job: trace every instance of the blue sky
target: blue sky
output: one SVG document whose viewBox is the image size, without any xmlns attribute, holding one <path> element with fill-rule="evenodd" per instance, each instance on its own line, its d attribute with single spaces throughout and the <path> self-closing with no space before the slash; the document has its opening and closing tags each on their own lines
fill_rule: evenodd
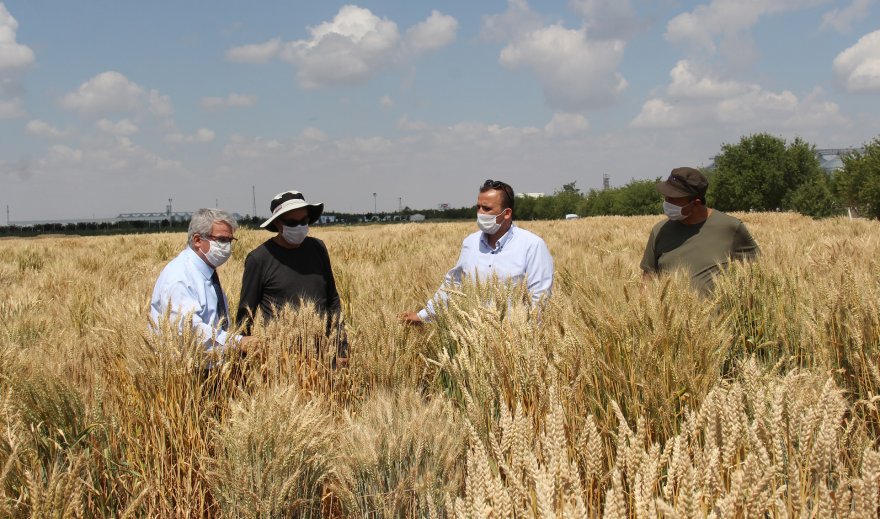
<svg viewBox="0 0 880 519">
<path fill-rule="evenodd" d="M 396 210 L 399 200 L 414 208 L 473 204 L 478 186 L 487 178 L 508 180 L 518 192 L 550 192 L 573 180 L 581 189 L 598 188 L 606 172 L 614 185 L 667 174 L 673 167 L 708 165 L 723 144 L 757 132 L 804 139 L 822 148 L 859 146 L 880 136 L 880 6 L 878 0 L 715 0 L 700 2 L 657 0 L 482 1 L 264 2 L 146 2 L 9 0 L 0 2 L 0 202 L 10 206 L 11 220 L 111 217 L 121 212 L 162 211 L 169 197 L 177 211 L 215 205 L 244 214 L 252 212 L 251 185 L 256 186 L 258 214 L 265 215 L 272 195 L 293 188 L 337 211 L 372 211 L 375 191 L 379 210 Z"/>
</svg>

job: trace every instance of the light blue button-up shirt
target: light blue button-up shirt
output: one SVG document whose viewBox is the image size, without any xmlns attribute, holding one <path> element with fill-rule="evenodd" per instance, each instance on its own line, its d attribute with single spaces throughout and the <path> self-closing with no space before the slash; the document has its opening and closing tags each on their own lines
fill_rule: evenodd
<svg viewBox="0 0 880 519">
<path fill-rule="evenodd" d="M 487 235 L 479 230 L 464 239 L 460 256 L 456 265 L 447 273 L 443 284 L 436 294 L 418 314 L 423 321 L 430 321 L 435 313 L 434 305 L 447 299 L 443 288 L 459 285 L 464 276 L 474 276 L 482 280 L 497 276 L 498 280 L 519 283 L 525 280 L 533 302 L 537 303 L 544 297 L 549 297 L 552 289 L 554 269 L 553 259 L 544 241 L 536 235 L 526 230 L 512 225 L 508 231 L 498 240 L 494 248 L 490 247 Z"/>
<path fill-rule="evenodd" d="M 185 316 L 192 313 L 192 325 L 195 332 L 201 336 L 208 351 L 218 348 L 222 350 L 230 337 L 220 326 L 220 316 L 217 311 L 217 296 L 211 281 L 214 269 L 209 265 L 188 246 L 175 258 L 168 263 L 156 281 L 151 300 L 150 311 L 151 318 L 154 328 L 170 305 L 170 320 L 179 320 L 182 328 Z M 229 309 L 228 302 L 224 293 L 224 305 Z"/>
</svg>

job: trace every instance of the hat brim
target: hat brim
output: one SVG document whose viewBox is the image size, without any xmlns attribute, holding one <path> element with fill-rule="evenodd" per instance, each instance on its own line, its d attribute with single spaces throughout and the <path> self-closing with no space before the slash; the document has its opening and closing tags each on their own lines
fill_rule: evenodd
<svg viewBox="0 0 880 519">
<path fill-rule="evenodd" d="M 308 209 L 309 224 L 315 223 L 320 217 L 324 209 L 324 203 L 308 203 L 299 199 L 293 199 L 285 202 L 278 206 L 270 217 L 259 226 L 274 232 L 275 230 L 272 224 L 278 217 L 290 211 L 304 207 Z"/>
<path fill-rule="evenodd" d="M 688 191 L 667 181 L 663 181 L 656 184 L 656 189 L 660 194 L 672 198 L 693 197 L 698 195 L 694 192 Z"/>
</svg>

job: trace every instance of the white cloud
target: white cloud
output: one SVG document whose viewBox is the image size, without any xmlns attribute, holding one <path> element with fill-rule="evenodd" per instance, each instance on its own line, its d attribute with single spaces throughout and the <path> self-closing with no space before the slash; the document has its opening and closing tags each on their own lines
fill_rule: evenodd
<svg viewBox="0 0 880 519">
<path fill-rule="evenodd" d="M 880 29 L 862 37 L 856 44 L 840 53 L 833 61 L 833 69 L 837 80 L 844 90 L 851 93 L 880 93 Z"/>
<path fill-rule="evenodd" d="M 740 128 L 785 129 L 803 130 L 845 124 L 846 120 L 835 103 L 822 100 L 823 92 L 817 89 L 800 99 L 791 91 L 774 92 L 765 90 L 756 84 L 717 80 L 707 73 L 699 70 L 689 61 L 679 61 L 670 73 L 671 82 L 666 91 L 666 97 L 655 97 L 645 102 L 640 113 L 630 124 L 633 128 L 709 128 L 720 125 Z"/>
<path fill-rule="evenodd" d="M 521 35 L 540 29 L 544 25 L 542 17 L 538 13 L 532 11 L 526 0 L 508 0 L 508 6 L 506 11 L 500 14 L 484 16 L 482 24 L 481 34 L 483 38 L 492 41 L 504 42 L 515 39 Z"/>
<path fill-rule="evenodd" d="M 35 61 L 35 54 L 31 48 L 17 42 L 18 21 L 12 16 L 3 3 L 0 3 L 0 74 L 5 72 L 19 70 L 33 65 Z"/>
<path fill-rule="evenodd" d="M 203 128 L 199 128 L 193 135 L 187 135 L 177 132 L 172 133 L 166 136 L 166 141 L 172 144 L 211 143 L 215 138 L 215 132 L 209 129 Z"/>
<path fill-rule="evenodd" d="M 709 4 L 699 5 L 693 11 L 680 14 L 668 22 L 665 36 L 668 41 L 690 46 L 695 45 L 710 51 L 716 50 L 715 38 L 722 35 L 728 36 L 751 29 L 763 16 L 804 9 L 826 2 L 826 0 L 752 0 L 744 2 L 740 0 L 712 0 Z"/>
<path fill-rule="evenodd" d="M 458 26 L 458 21 L 453 17 L 434 10 L 428 18 L 407 30 L 404 45 L 409 52 L 416 54 L 442 48 L 452 43 L 455 39 Z"/>
<path fill-rule="evenodd" d="M 373 137 L 344 139 L 336 142 L 337 147 L 344 152 L 353 153 L 380 154 L 390 152 L 394 147 L 392 141 L 384 137 L 378 136 Z"/>
<path fill-rule="evenodd" d="M 392 21 L 375 16 L 370 10 L 351 5 L 342 7 L 331 22 L 325 22 L 309 29 L 312 37 L 308 40 L 300 40 L 286 43 L 281 53 L 282 59 L 297 66 L 297 78 L 301 87 L 308 89 L 334 84 L 358 84 L 366 82 L 376 71 L 390 63 L 399 39 L 397 25 Z"/>
<path fill-rule="evenodd" d="M 566 29 L 560 25 L 551 25 L 525 34 L 510 43 L 500 53 L 500 64 L 511 69 L 524 68 L 532 72 L 542 85 L 549 106 L 569 111 L 577 111 L 604 105 L 614 100 L 627 86 L 627 82 L 617 70 L 624 53 L 624 43 L 619 40 L 591 41 L 587 37 L 585 30 Z"/>
<path fill-rule="evenodd" d="M 726 98 L 742 94 L 748 90 L 748 85 L 730 80 L 722 80 L 706 75 L 698 75 L 693 69 L 693 65 L 687 60 L 681 60 L 675 65 L 670 74 L 672 80 L 667 90 L 668 95 L 673 98 L 682 99 L 707 99 Z"/>
<path fill-rule="evenodd" d="M 64 171 L 60 178 L 75 176 L 96 180 L 95 174 L 123 175 L 128 178 L 155 178 L 156 172 L 181 174 L 185 170 L 179 162 L 166 159 L 141 147 L 124 136 L 114 136 L 103 135 L 83 140 L 80 146 L 54 145 L 49 148 L 46 155 L 33 161 L 29 166 L 35 176 L 52 176 Z"/>
<path fill-rule="evenodd" d="M 429 126 L 427 124 L 421 121 L 413 121 L 408 118 L 405 114 L 404 116 L 400 117 L 397 123 L 397 128 L 404 131 L 412 132 L 416 132 L 424 130 Z"/>
<path fill-rule="evenodd" d="M 149 95 L 148 108 L 149 112 L 160 119 L 166 119 L 171 117 L 174 113 L 173 106 L 170 99 L 170 96 L 161 94 L 155 89 L 150 91 Z"/>
<path fill-rule="evenodd" d="M 306 140 L 321 142 L 328 140 L 328 135 L 324 132 L 319 129 L 312 127 L 306 127 L 301 133 L 301 137 Z"/>
<path fill-rule="evenodd" d="M 543 129 L 548 137 L 569 137 L 580 134 L 589 129 L 589 125 L 587 120 L 582 114 L 556 113 Z"/>
<path fill-rule="evenodd" d="M 250 44 L 232 48 L 226 51 L 225 56 L 227 60 L 235 62 L 260 64 L 265 63 L 277 55 L 281 48 L 281 40 L 278 38 L 274 38 L 266 42 L 259 44 Z"/>
<path fill-rule="evenodd" d="M 26 115 L 26 111 L 24 110 L 23 101 L 19 98 L 13 98 L 11 99 L 0 99 L 0 120 L 19 118 Z"/>
<path fill-rule="evenodd" d="M 86 115 L 113 112 L 127 112 L 136 111 L 141 105 L 141 99 L 144 93 L 144 89 L 135 83 L 129 80 L 121 73 L 114 71 L 109 71 L 101 73 L 81 84 L 76 91 L 66 94 L 61 101 L 61 105 L 66 109 Z"/>
<path fill-rule="evenodd" d="M 629 0 L 570 0 L 571 9 L 584 17 L 584 23 L 590 37 L 602 39 L 620 39 L 630 36 L 637 27 L 637 19 Z"/>
<path fill-rule="evenodd" d="M 59 139 L 66 137 L 67 133 L 60 130 L 54 126 L 44 121 L 37 119 L 33 119 L 26 124 L 25 128 L 25 132 L 29 135 L 46 138 Z"/>
<path fill-rule="evenodd" d="M 24 117 L 27 113 L 24 106 L 24 89 L 19 81 L 22 72 L 35 63 L 35 56 L 33 51 L 27 46 L 17 42 L 18 21 L 9 13 L 4 4 L 0 1 L 0 120 Z"/>
<path fill-rule="evenodd" d="M 824 14 L 822 18 L 821 29 L 832 29 L 842 33 L 849 33 L 854 22 L 867 18 L 870 13 L 870 8 L 874 0 L 854 0 L 851 4 L 843 9 L 837 8 Z"/>
<path fill-rule="evenodd" d="M 225 163 L 232 161 L 252 161 L 256 160 L 267 165 L 268 171 L 274 168 L 280 168 L 288 171 L 292 163 L 297 159 L 316 151 L 322 149 L 328 139 L 326 134 L 315 128 L 306 128 L 300 137 L 286 142 L 277 139 L 258 137 L 248 137 L 236 134 L 231 136 L 224 148 L 222 154 Z M 273 166 L 268 166 L 270 162 Z"/>
<path fill-rule="evenodd" d="M 631 124 L 635 128 L 674 128 L 681 127 L 684 119 L 682 111 L 677 109 L 668 102 L 660 98 L 653 98 L 648 100 L 644 103 L 640 112 Z"/>
<path fill-rule="evenodd" d="M 205 97 L 200 100 L 200 104 L 203 110 L 208 111 L 217 111 L 225 108 L 248 107 L 255 105 L 257 100 L 256 96 L 244 94 L 239 94 L 232 92 L 225 97 Z"/>
<path fill-rule="evenodd" d="M 361 84 L 367 81 L 382 69 L 422 53 L 442 47 L 454 41 L 458 23 L 453 17 L 435 11 L 425 20 L 410 28 L 402 40 L 396 23 L 386 18 L 380 18 L 368 9 L 352 5 L 344 5 L 331 20 L 308 29 L 310 37 L 306 39 L 284 42 L 277 38 L 261 44 L 247 45 L 231 49 L 225 54 L 228 60 L 262 64 L 275 57 L 296 66 L 298 84 L 304 89 L 312 89 L 330 85 L 344 85 Z"/>
<path fill-rule="evenodd" d="M 139 132 L 139 127 L 127 119 L 123 119 L 116 122 L 111 121 L 107 119 L 101 119 L 95 125 L 102 131 L 109 134 L 121 136 L 127 136 L 135 134 Z"/>
<path fill-rule="evenodd" d="M 382 107 L 388 108 L 393 106 L 394 102 L 390 96 L 385 95 L 380 98 L 379 103 Z"/>
</svg>

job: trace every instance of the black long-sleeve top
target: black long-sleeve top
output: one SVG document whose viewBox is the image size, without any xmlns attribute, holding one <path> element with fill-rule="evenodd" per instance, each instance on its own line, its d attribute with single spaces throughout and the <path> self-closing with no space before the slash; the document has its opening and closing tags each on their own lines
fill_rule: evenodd
<svg viewBox="0 0 880 519">
<path fill-rule="evenodd" d="M 272 319 L 276 308 L 288 305 L 297 308 L 302 300 L 314 301 L 318 309 L 327 313 L 329 319 L 339 320 L 341 306 L 326 246 L 321 240 L 311 237 L 307 237 L 298 248 L 290 249 L 278 245 L 273 239 L 269 239 L 251 252 L 245 260 L 240 299 L 237 314 L 238 321 L 245 324 L 248 335 L 251 329 L 252 316 L 259 307 L 266 319 Z"/>
</svg>

